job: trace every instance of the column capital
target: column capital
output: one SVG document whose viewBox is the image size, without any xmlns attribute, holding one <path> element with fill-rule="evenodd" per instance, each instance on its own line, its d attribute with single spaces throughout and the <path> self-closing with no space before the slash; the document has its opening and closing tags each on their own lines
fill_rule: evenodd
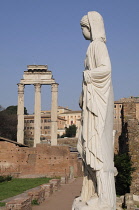
<svg viewBox="0 0 139 210">
<path fill-rule="evenodd" d="M 58 85 L 60 84 L 56 83 L 52 83 L 54 84 L 51 84 L 51 92 L 58 92 Z"/>
<path fill-rule="evenodd" d="M 18 93 L 24 93 L 24 84 L 19 83 L 17 84 L 18 86 Z"/>
<path fill-rule="evenodd" d="M 40 83 L 36 83 L 34 84 L 35 90 L 35 91 L 39 91 L 40 93 L 41 89 L 41 84 Z"/>
</svg>

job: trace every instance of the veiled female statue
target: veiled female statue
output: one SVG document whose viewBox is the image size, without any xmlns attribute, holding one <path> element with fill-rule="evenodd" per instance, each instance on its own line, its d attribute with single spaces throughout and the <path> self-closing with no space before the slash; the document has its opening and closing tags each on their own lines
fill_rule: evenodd
<svg viewBox="0 0 139 210">
<path fill-rule="evenodd" d="M 83 185 L 82 189 L 81 196 L 74 201 L 72 210 L 91 210 L 95 209 L 100 210 L 116 210 L 116 204 L 115 186 L 114 175 L 115 171 L 113 159 L 114 153 L 113 130 L 113 110 L 114 106 L 113 97 L 113 92 L 111 78 L 111 64 L 108 52 L 106 45 L 106 38 L 103 20 L 102 16 L 94 11 L 90 12 L 81 19 L 81 26 L 83 34 L 86 40 L 91 40 L 86 53 L 85 64 L 85 69 L 83 72 L 83 77 L 82 92 L 79 104 L 82 110 L 82 119 L 79 139 L 77 147 L 83 161 L 84 172 Z"/>
</svg>

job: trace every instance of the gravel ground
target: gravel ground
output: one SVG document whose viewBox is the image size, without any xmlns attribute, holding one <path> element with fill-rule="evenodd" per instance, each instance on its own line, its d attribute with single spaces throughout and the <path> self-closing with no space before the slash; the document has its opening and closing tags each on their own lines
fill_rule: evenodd
<svg viewBox="0 0 139 210">
<path fill-rule="evenodd" d="M 66 184 L 61 186 L 59 191 L 56 192 L 44 202 L 38 206 L 33 206 L 32 210 L 71 210 L 73 201 L 75 197 L 80 196 L 81 189 L 82 185 L 82 178 L 78 178 L 76 179 L 70 183 Z"/>
</svg>

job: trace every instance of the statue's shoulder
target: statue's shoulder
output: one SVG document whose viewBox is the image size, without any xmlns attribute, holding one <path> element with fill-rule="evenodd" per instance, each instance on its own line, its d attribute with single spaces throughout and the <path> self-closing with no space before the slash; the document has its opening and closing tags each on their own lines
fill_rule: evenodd
<svg viewBox="0 0 139 210">
<path fill-rule="evenodd" d="M 92 44 L 93 44 L 92 47 L 93 47 L 95 52 L 106 51 L 107 49 L 105 42 L 104 42 L 100 40 L 94 40 Z"/>
</svg>

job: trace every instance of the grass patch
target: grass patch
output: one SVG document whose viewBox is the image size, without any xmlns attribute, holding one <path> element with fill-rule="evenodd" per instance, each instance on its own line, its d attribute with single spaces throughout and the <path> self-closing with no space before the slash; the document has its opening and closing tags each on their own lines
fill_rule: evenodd
<svg viewBox="0 0 139 210">
<path fill-rule="evenodd" d="M 0 201 L 1 201 L 7 198 L 15 196 L 24 192 L 25 191 L 38 186 L 45 183 L 48 183 L 51 178 L 25 178 L 27 179 L 23 178 L 15 178 L 8 182 L 4 182 L 0 183 Z"/>
<path fill-rule="evenodd" d="M 0 202 L 0 207 L 2 207 L 6 205 L 6 203 L 4 202 Z"/>
</svg>

